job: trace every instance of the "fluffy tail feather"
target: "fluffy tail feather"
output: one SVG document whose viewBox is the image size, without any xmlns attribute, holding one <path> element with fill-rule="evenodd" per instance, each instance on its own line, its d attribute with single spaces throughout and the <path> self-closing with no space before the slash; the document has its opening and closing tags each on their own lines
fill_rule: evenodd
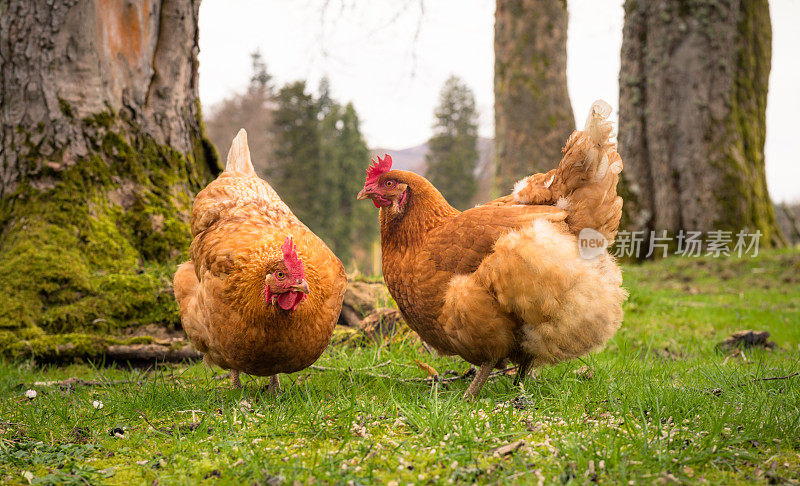
<svg viewBox="0 0 800 486">
<path fill-rule="evenodd" d="M 592 106 L 583 131 L 574 131 L 563 149 L 564 154 L 558 167 L 545 174 L 534 174 L 518 182 L 515 187 L 511 202 L 518 204 L 554 204 L 568 212 L 567 223 L 574 235 L 585 228 L 597 230 L 610 240 L 616 236 L 622 209 L 622 199 L 617 196 L 616 188 L 623 165 L 614 143 L 609 142 L 613 131 L 612 123 L 608 119 L 611 112 L 611 105 L 599 99 Z"/>
<path fill-rule="evenodd" d="M 604 344 L 617 330 L 623 317 L 622 304 L 628 293 L 621 287 L 622 279 L 621 272 L 611 256 L 605 253 L 591 259 L 581 258 L 574 235 L 563 232 L 548 221 L 538 220 L 528 227 L 505 235 L 496 242 L 495 251 L 484 260 L 476 272 L 476 277 L 495 297 L 503 312 L 514 316 L 523 322 L 520 332 L 521 351 L 524 356 L 518 374 L 522 377 L 529 367 L 555 363 L 582 355 Z"/>
<path fill-rule="evenodd" d="M 252 164 L 247 139 L 247 134 L 244 129 L 240 129 L 233 141 L 227 157 L 227 161 L 225 171 L 231 172 L 232 171 L 240 172 L 252 176 L 257 176 Z"/>
</svg>

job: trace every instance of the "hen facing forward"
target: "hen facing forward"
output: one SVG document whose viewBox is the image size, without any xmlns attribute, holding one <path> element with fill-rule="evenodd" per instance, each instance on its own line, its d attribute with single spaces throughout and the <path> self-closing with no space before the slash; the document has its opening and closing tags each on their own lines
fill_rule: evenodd
<svg viewBox="0 0 800 486">
<path fill-rule="evenodd" d="M 517 183 L 513 194 L 463 212 L 456 211 L 426 179 L 408 171 L 392 170 L 389 156 L 369 168 L 365 185 L 358 198 L 370 198 L 380 211 L 383 276 L 409 326 L 442 354 L 458 355 L 480 368 L 466 395 L 476 396 L 493 368 L 508 360 L 518 364 L 517 381 L 526 375 L 531 366 L 554 363 L 582 355 L 605 343 L 621 324 L 624 292 L 620 269 L 606 251 L 591 259 L 581 258 L 576 235 L 585 228 L 596 230 L 610 242 L 615 236 L 621 214 L 622 200 L 615 193 L 622 162 L 609 138 L 611 133 L 610 108 L 604 101 L 594 103 L 584 131 L 576 131 L 568 139 L 560 165 L 549 173 L 530 176 Z"/>
<path fill-rule="evenodd" d="M 232 384 L 240 387 L 239 372 L 270 377 L 270 390 L 277 392 L 280 388 L 277 374 L 295 372 L 310 366 L 327 347 L 340 311 L 347 280 L 342 264 L 321 240 L 299 221 L 270 185 L 257 176 L 252 166 L 245 131 L 241 130 L 233 142 L 224 172 L 197 195 L 193 205 L 191 224 L 193 240 L 190 248 L 191 260 L 180 265 L 174 278 L 175 295 L 179 304 L 183 327 L 195 347 L 204 354 L 204 361 L 231 370 Z"/>
</svg>

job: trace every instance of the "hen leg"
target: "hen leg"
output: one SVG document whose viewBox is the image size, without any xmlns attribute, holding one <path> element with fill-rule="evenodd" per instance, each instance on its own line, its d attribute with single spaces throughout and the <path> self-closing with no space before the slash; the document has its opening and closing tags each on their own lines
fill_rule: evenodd
<svg viewBox="0 0 800 486">
<path fill-rule="evenodd" d="M 524 379 L 526 379 L 530 371 L 533 359 L 529 357 L 523 360 L 518 366 L 516 375 L 514 379 L 514 386 L 518 386 Z"/>
<path fill-rule="evenodd" d="M 230 372 L 231 384 L 232 388 L 237 389 L 241 389 L 242 387 L 239 375 L 241 373 L 237 370 L 231 370 Z"/>
<path fill-rule="evenodd" d="M 280 382 L 277 374 L 270 376 L 270 381 L 268 389 L 268 392 L 273 395 L 278 395 L 281 391 Z"/>
<path fill-rule="evenodd" d="M 490 374 L 492 370 L 495 366 L 497 362 L 489 362 L 482 364 L 477 372 L 475 377 L 463 396 L 466 399 L 472 399 L 476 398 Z"/>
</svg>

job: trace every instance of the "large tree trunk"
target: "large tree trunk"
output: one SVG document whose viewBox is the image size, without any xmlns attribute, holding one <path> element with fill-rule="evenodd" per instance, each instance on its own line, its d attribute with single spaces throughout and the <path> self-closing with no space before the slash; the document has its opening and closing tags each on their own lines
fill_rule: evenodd
<svg viewBox="0 0 800 486">
<path fill-rule="evenodd" d="M 573 113 L 567 90 L 566 73 L 566 46 L 568 18 L 566 0 L 497 0 L 495 26 L 495 73 L 494 84 L 495 96 L 496 190 L 506 193 L 521 178 L 535 172 L 545 172 L 555 167 L 561 159 L 561 148 L 575 126 Z"/>
<path fill-rule="evenodd" d="M 173 265 L 187 248 L 189 236 L 187 222 L 192 196 L 220 169 L 216 152 L 204 137 L 197 93 L 197 27 L 199 0 L 152 0 L 135 3 L 119 0 L 0 0 L 0 287 L 0 353 L 16 355 L 99 355 L 107 345 L 127 342 L 120 336 L 143 324 L 177 325 L 178 321 L 169 283 Z M 148 341 L 148 337 L 137 337 L 134 342 Z"/>
<path fill-rule="evenodd" d="M 677 0 L 650 2 L 627 0 L 620 70 L 620 152 L 625 162 L 623 177 L 627 229 L 676 233 L 680 231 L 743 230 L 763 232 L 762 243 L 780 239 L 766 185 L 764 160 L 765 116 L 771 59 L 771 27 L 767 0 L 737 0 L 688 2 Z"/>
</svg>

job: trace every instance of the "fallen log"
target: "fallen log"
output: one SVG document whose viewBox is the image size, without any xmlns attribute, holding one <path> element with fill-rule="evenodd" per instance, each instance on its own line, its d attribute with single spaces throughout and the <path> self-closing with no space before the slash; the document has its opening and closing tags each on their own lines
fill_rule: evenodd
<svg viewBox="0 0 800 486">
<path fill-rule="evenodd" d="M 174 344 L 167 346 L 159 344 L 112 345 L 108 347 L 105 353 L 106 358 L 121 361 L 161 361 L 176 362 L 187 360 L 202 359 L 203 354 L 196 350 L 192 345 L 187 343 L 187 344 L 177 348 Z"/>
</svg>

